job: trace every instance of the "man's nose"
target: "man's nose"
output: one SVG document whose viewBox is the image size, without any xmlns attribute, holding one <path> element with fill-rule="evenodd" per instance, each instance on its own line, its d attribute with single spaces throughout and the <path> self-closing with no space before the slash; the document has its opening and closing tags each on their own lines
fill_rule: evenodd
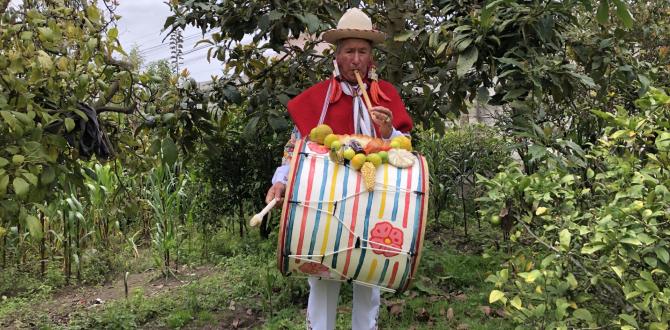
<svg viewBox="0 0 670 330">
<path fill-rule="evenodd" d="M 353 55 L 352 64 L 360 64 L 361 60 L 361 55 L 357 52 L 356 51 Z"/>
</svg>

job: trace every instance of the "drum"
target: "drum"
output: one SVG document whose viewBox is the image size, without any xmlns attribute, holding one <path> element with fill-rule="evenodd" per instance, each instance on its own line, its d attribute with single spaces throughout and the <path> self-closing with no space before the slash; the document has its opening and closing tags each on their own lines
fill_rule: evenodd
<svg viewBox="0 0 670 330">
<path fill-rule="evenodd" d="M 385 291 L 404 291 L 414 277 L 419 263 L 426 225 L 429 185 L 429 174 L 425 159 L 419 155 L 411 167 L 400 169 L 385 163 L 376 168 L 376 178 L 374 190 L 370 192 L 364 188 L 361 174 L 347 164 L 339 164 L 330 160 L 328 153 L 318 149 L 324 147 L 303 139 L 298 141 L 295 147 L 283 206 L 278 243 L 278 268 L 286 276 L 299 274 L 342 281 L 348 281 L 379 288 Z"/>
</svg>

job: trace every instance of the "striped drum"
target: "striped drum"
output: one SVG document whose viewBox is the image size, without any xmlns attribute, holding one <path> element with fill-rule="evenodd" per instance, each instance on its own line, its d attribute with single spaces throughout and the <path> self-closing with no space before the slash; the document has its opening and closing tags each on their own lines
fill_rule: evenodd
<svg viewBox="0 0 670 330">
<path fill-rule="evenodd" d="M 429 175 L 425 159 L 420 155 L 411 167 L 402 169 L 384 163 L 376 169 L 376 182 L 374 190 L 369 193 L 365 188 L 360 173 L 346 165 L 330 161 L 328 154 L 318 150 L 318 145 L 301 139 L 295 146 L 282 213 L 278 243 L 278 267 L 284 275 L 306 275 L 342 281 L 352 281 L 360 284 L 377 287 L 386 291 L 403 291 L 408 287 L 416 272 L 422 247 L 426 223 L 428 200 Z"/>
</svg>

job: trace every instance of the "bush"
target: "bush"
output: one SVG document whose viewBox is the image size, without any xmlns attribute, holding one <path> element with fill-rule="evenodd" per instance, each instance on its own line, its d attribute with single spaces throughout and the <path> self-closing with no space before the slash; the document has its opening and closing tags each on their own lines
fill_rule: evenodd
<svg viewBox="0 0 670 330">
<path fill-rule="evenodd" d="M 548 149 L 538 170 L 531 175 L 525 174 L 517 163 L 507 166 L 491 180 L 480 176 L 479 181 L 489 189 L 481 200 L 488 207 L 482 212 L 484 216 L 499 215 L 514 220 L 517 224 L 512 240 L 517 242 L 516 251 L 504 268 L 488 278 L 498 288 L 491 292 L 489 301 L 504 304 L 516 322 L 532 328 L 562 328 L 605 327 L 666 329 L 670 318 L 670 224 L 670 192 L 667 186 L 670 182 L 670 132 L 670 98 L 664 92 L 653 90 L 636 102 L 638 115 L 630 116 L 620 107 L 618 115 L 597 111 L 592 112 L 609 125 L 600 139 L 583 157 L 585 168 L 561 158 L 560 154 Z"/>
<path fill-rule="evenodd" d="M 425 156 L 429 166 L 431 190 L 430 194 L 432 215 L 439 223 L 443 212 L 447 211 L 450 218 L 462 220 L 467 235 L 467 218 L 476 218 L 476 212 L 473 201 L 481 193 L 475 181 L 475 174 L 491 177 L 496 172 L 499 165 L 510 161 L 510 147 L 494 128 L 482 125 L 469 125 L 448 129 L 442 136 L 433 129 L 427 130 L 420 130 L 417 135 L 416 149 Z"/>
</svg>

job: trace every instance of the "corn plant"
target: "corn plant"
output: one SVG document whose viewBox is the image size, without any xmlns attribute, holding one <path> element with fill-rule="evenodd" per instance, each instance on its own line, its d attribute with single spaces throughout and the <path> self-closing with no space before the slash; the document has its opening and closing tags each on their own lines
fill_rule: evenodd
<svg viewBox="0 0 670 330">
<path fill-rule="evenodd" d="M 163 165 L 156 168 L 151 172 L 146 193 L 148 203 L 154 211 L 154 228 L 151 238 L 152 246 L 154 250 L 154 260 L 156 264 L 162 271 L 166 275 L 172 273 L 170 266 L 172 258 L 178 252 L 181 241 L 181 226 L 177 221 L 181 213 L 181 207 L 182 201 L 185 196 L 184 191 L 184 186 L 188 179 L 182 175 L 175 175 L 168 167 Z"/>
<path fill-rule="evenodd" d="M 96 164 L 94 167 L 85 184 L 88 189 L 88 213 L 90 220 L 91 229 L 94 234 L 96 242 L 100 243 L 104 248 L 109 248 L 111 236 L 118 232 L 119 225 L 114 215 L 117 213 L 114 204 L 114 198 L 118 184 L 117 180 L 109 164 L 105 165 Z"/>
</svg>

